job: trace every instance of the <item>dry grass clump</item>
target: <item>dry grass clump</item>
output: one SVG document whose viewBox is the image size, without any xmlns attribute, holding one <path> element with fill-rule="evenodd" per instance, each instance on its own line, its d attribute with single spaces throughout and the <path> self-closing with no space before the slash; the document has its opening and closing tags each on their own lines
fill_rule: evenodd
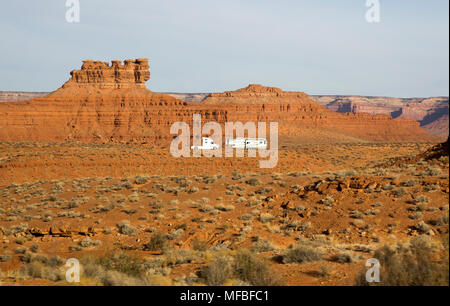
<svg viewBox="0 0 450 306">
<path fill-rule="evenodd" d="M 201 269 L 200 274 L 201 280 L 208 285 L 216 285 L 233 284 L 259 286 L 273 286 L 282 284 L 271 272 L 270 265 L 265 259 L 260 258 L 254 253 L 248 250 L 242 249 L 233 254 L 224 254 L 221 252 L 218 253 Z"/>
<path fill-rule="evenodd" d="M 150 241 L 146 244 L 145 243 L 144 248 L 145 250 L 154 251 L 161 251 L 165 250 L 168 246 L 168 241 L 167 243 L 168 237 L 164 234 L 160 232 L 155 232 L 151 237 Z"/>
<path fill-rule="evenodd" d="M 128 220 L 124 220 L 117 224 L 117 228 L 118 227 L 120 233 L 125 235 L 134 236 L 137 234 L 137 229 L 131 225 L 130 226 L 130 222 Z"/>
<path fill-rule="evenodd" d="M 276 248 L 271 241 L 266 240 L 262 239 L 258 239 L 252 246 L 250 249 L 252 251 L 257 253 L 266 252 L 272 251 L 276 249 Z"/>
<path fill-rule="evenodd" d="M 325 205 L 327 206 L 331 206 L 335 201 L 333 197 L 329 196 L 328 196 L 324 198 L 320 201 L 320 203 Z"/>
<path fill-rule="evenodd" d="M 24 263 L 19 270 L 12 273 L 16 278 L 21 279 L 31 279 L 38 278 L 45 279 L 53 281 L 59 281 L 65 279 L 65 269 L 63 265 L 66 261 L 58 256 L 55 256 L 48 258 L 42 255 L 33 255 L 30 253 L 26 253 L 21 259 Z"/>
<path fill-rule="evenodd" d="M 259 221 L 262 223 L 266 223 L 271 221 L 275 219 L 275 218 L 272 214 L 268 213 L 261 213 L 259 217 Z"/>
<path fill-rule="evenodd" d="M 318 248 L 307 244 L 302 244 L 301 242 L 291 249 L 289 249 L 283 257 L 283 263 L 304 263 L 322 260 L 324 255 Z"/>
<path fill-rule="evenodd" d="M 232 204 L 227 205 L 221 204 L 219 204 L 215 206 L 215 208 L 221 211 L 231 211 L 235 209 L 235 206 L 231 205 Z"/>
<path fill-rule="evenodd" d="M 201 276 L 204 280 L 207 285 L 214 286 L 218 286 L 224 284 L 227 280 L 231 278 L 232 274 L 231 265 L 231 261 L 229 257 L 221 256 L 216 256 L 209 261 L 207 265 L 203 267 L 200 273 Z"/>
<path fill-rule="evenodd" d="M 163 271 L 159 269 L 155 269 L 155 264 L 151 262 L 136 256 L 130 256 L 122 253 L 111 254 L 101 257 L 86 257 L 81 260 L 83 272 L 81 284 L 85 283 L 109 286 L 150 286 L 171 285 L 172 281 L 165 276 Z M 158 263 L 156 266 L 160 266 Z"/>
<path fill-rule="evenodd" d="M 246 183 L 247 184 L 251 186 L 256 186 L 260 184 L 261 182 L 256 178 L 253 178 L 249 179 L 245 181 Z"/>
<path fill-rule="evenodd" d="M 448 247 L 443 244 L 439 246 L 434 245 L 429 237 L 425 236 L 419 236 L 410 240 L 409 244 L 399 244 L 395 246 L 383 246 L 376 251 L 373 257 L 379 260 L 381 269 L 380 274 L 380 283 L 374 282 L 368 283 L 365 277 L 366 271 L 362 271 L 356 280 L 356 285 L 387 286 L 449 286 L 449 267 L 448 256 L 440 256 L 437 260 L 435 254 L 442 254 L 445 248 L 448 255 Z"/>
</svg>

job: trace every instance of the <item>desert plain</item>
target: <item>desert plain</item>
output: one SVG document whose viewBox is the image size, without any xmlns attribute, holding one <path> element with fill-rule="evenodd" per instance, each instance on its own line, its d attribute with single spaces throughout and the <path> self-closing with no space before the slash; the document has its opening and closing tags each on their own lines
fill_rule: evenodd
<svg viewBox="0 0 450 306">
<path fill-rule="evenodd" d="M 368 285 L 364 278 L 367 258 L 377 258 L 381 264 L 381 285 L 448 285 L 448 225 L 449 177 L 448 128 L 439 127 L 433 135 L 422 129 L 417 120 L 360 112 L 337 112 L 327 109 L 302 92 L 287 92 L 277 88 L 253 84 L 234 91 L 209 94 L 195 102 L 183 100 L 183 95 L 171 95 L 151 92 L 144 84 L 150 77 L 148 59 L 111 62 L 84 61 L 81 69 L 72 71 L 70 79 L 58 90 L 26 101 L 0 102 L 0 282 L 4 285 Z M 274 168 L 260 168 L 256 157 L 173 157 L 168 148 L 174 136 L 168 131 L 175 120 L 190 123 L 195 113 L 201 114 L 206 121 L 279 122 L 278 161 Z M 82 265 L 81 283 L 67 283 L 65 262 L 69 258 L 77 258 Z"/>
</svg>

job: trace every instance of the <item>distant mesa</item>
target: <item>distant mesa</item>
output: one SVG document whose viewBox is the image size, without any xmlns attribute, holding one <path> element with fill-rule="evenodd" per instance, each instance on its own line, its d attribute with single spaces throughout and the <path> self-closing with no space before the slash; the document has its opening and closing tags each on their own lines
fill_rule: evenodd
<svg viewBox="0 0 450 306">
<path fill-rule="evenodd" d="M 279 136 L 293 137 L 296 142 L 328 142 L 395 141 L 432 141 L 437 140 L 420 128 L 417 121 L 402 118 L 394 119 L 388 114 L 371 115 L 366 113 L 337 113 L 324 108 L 303 92 L 284 91 L 279 88 L 253 84 L 238 90 L 199 95 L 204 100 L 196 103 L 187 102 L 166 94 L 155 93 L 147 89 L 145 84 L 150 78 L 149 63 L 148 58 L 122 61 L 115 60 L 110 63 L 90 60 L 83 61 L 81 69 L 70 72 L 71 77 L 62 87 L 47 95 L 20 102 L 0 102 L 0 141 L 61 141 L 141 143 L 145 142 L 160 145 L 168 145 L 174 136 L 170 134 L 170 126 L 175 122 L 181 121 L 191 124 L 193 114 L 202 114 L 202 122 L 215 121 L 221 124 L 238 121 L 243 122 L 275 121 L 279 123 Z"/>
</svg>

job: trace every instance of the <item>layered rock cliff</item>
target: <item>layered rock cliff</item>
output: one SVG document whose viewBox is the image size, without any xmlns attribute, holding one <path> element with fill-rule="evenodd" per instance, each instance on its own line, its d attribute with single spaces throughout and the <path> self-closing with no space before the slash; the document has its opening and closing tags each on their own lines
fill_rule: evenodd
<svg viewBox="0 0 450 306">
<path fill-rule="evenodd" d="M 107 63 L 94 61 L 84 61 L 81 69 L 72 71 L 70 79 L 59 89 L 46 96 L 27 101 L 10 103 L 0 103 L 0 141 L 21 141 L 26 140 L 41 141 L 126 142 L 148 142 L 167 145 L 174 136 L 170 134 L 170 127 L 174 122 L 181 121 L 191 124 L 193 114 L 202 114 L 202 122 L 215 121 L 222 124 L 227 121 L 252 121 L 279 122 L 279 134 L 302 138 L 307 133 L 312 133 L 319 139 L 325 130 L 329 138 L 324 141 L 333 141 L 336 134 L 343 136 L 334 140 L 353 139 L 357 141 L 425 141 L 434 139 L 420 128 L 417 122 L 407 119 L 392 119 L 389 115 L 349 114 L 335 113 L 319 105 L 302 92 L 286 92 L 278 88 L 253 85 L 234 91 L 211 94 L 200 103 L 191 103 L 179 100 L 171 96 L 152 92 L 145 87 L 145 83 L 150 77 L 148 59 L 136 60 L 112 61 L 111 66 Z"/>
<path fill-rule="evenodd" d="M 311 96 L 311 98 L 326 108 L 336 112 L 349 113 L 354 113 L 365 112 L 372 115 L 381 114 L 391 115 L 394 118 L 406 118 L 415 120 L 419 122 L 421 127 L 428 133 L 446 138 L 449 133 L 449 101 L 448 97 L 412 98 L 371 97 L 353 96 Z"/>
</svg>

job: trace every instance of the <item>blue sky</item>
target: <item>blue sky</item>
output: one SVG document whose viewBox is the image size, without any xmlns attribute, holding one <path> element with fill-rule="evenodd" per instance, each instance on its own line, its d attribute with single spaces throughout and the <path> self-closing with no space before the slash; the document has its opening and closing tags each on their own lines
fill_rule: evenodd
<svg viewBox="0 0 450 306">
<path fill-rule="evenodd" d="M 366 0 L 272 0 L 179 0 L 147 1 L 139 0 L 80 0 L 80 23 L 67 23 L 65 19 L 66 9 L 65 0 L 47 0 L 37 1 L 15 0 L 0 3 L 0 90 L 49 91 L 57 89 L 70 77 L 69 72 L 80 67 L 83 59 L 109 60 L 145 57 L 150 59 L 151 78 L 147 85 L 152 91 L 195 92 L 213 92 L 238 89 L 252 83 L 279 87 L 285 90 L 304 91 L 309 94 L 350 94 L 407 97 L 449 95 L 449 0 L 380 0 L 380 23 L 366 23 Z"/>
</svg>

